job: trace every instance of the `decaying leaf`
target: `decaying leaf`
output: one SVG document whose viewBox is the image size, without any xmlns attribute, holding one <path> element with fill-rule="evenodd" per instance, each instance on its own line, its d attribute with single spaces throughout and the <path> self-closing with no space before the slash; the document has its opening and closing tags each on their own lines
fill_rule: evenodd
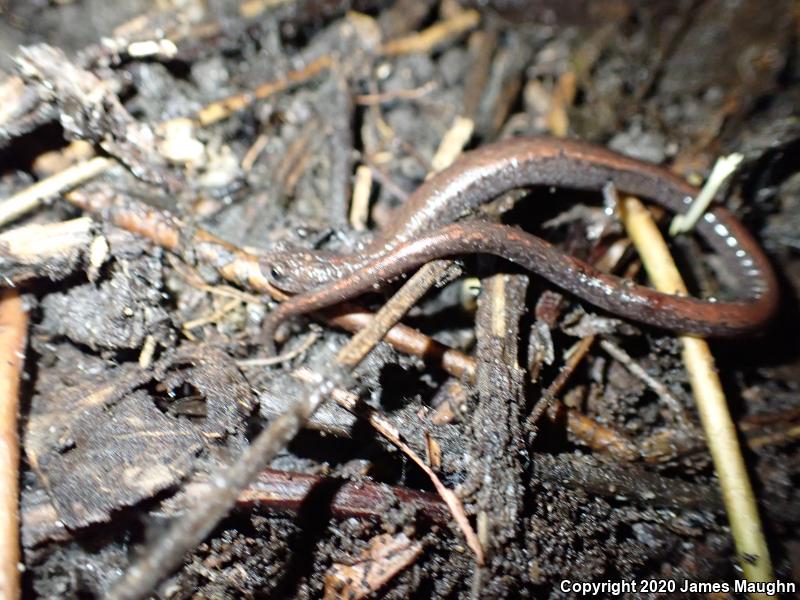
<svg viewBox="0 0 800 600">
<path fill-rule="evenodd" d="M 352 565 L 334 564 L 325 576 L 325 600 L 345 599 L 356 600 L 363 598 L 378 590 L 397 574 L 416 560 L 422 552 L 422 543 L 410 540 L 403 532 L 396 535 L 384 534 L 377 536 L 371 540 L 369 549 L 364 552 L 361 561 Z"/>
<path fill-rule="evenodd" d="M 73 394 L 34 397 L 26 435 L 26 455 L 48 492 L 61 520 L 71 529 L 109 520 L 111 511 L 132 505 L 178 483 L 192 469 L 196 454 L 209 442 L 237 432 L 253 405 L 253 398 L 248 385 L 230 358 L 218 350 L 202 347 L 171 354 L 163 359 L 150 372 L 128 364 L 105 374 L 105 382 L 76 387 Z M 205 415 L 187 415 L 171 409 L 180 399 L 179 392 L 187 390 L 197 394 L 193 401 L 204 404 Z M 164 391 L 158 403 L 152 393 Z"/>
</svg>

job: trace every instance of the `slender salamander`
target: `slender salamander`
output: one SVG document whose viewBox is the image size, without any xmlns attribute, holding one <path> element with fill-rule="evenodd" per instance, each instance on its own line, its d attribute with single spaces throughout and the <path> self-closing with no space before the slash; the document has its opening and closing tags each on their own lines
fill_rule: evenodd
<svg viewBox="0 0 800 600">
<path fill-rule="evenodd" d="M 584 262 L 565 254 L 540 238 L 511 227 L 478 221 L 456 222 L 505 191 L 526 186 L 539 185 L 598 191 L 610 181 L 620 192 L 647 198 L 671 211 L 682 214 L 699 191 L 662 167 L 636 160 L 581 141 L 546 138 L 517 138 L 491 144 L 466 154 L 454 164 L 421 185 L 393 215 L 391 227 L 353 254 L 298 250 L 272 253 L 263 259 L 262 267 L 277 287 L 298 294 L 278 307 L 267 319 L 264 332 L 270 336 L 283 319 L 335 304 L 363 293 L 434 258 L 472 253 L 486 253 L 503 257 L 541 275 L 562 288 L 614 314 L 667 329 L 709 335 L 737 335 L 759 328 L 774 312 L 778 302 L 777 282 L 769 262 L 754 239 L 732 214 L 719 206 L 708 211 L 695 229 L 742 285 L 740 299 L 729 303 L 668 295 L 600 272 Z"/>
</svg>

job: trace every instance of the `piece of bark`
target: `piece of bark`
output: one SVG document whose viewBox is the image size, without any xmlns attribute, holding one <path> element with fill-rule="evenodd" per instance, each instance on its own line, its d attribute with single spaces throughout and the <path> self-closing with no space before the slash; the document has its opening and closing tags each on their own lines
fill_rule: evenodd
<svg viewBox="0 0 800 600">
<path fill-rule="evenodd" d="M 519 539 L 524 494 L 523 469 L 519 459 L 523 451 L 522 409 L 525 405 L 525 372 L 518 364 L 519 322 L 526 310 L 525 298 L 528 281 L 527 276 L 499 274 L 486 280 L 478 303 L 477 322 L 477 404 L 470 417 L 472 432 L 469 436 L 469 455 L 473 458 L 466 488 L 473 487 L 479 523 L 483 512 L 486 525 L 484 534 L 490 572 L 483 593 L 491 596 L 503 595 L 506 577 L 520 577 L 515 540 Z"/>
</svg>

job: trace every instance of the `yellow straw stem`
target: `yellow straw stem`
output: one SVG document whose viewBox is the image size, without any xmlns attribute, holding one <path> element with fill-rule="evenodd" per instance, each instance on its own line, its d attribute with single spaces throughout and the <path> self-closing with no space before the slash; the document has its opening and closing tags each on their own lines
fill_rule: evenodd
<svg viewBox="0 0 800 600">
<path fill-rule="evenodd" d="M 709 346 L 704 339 L 688 335 L 681 335 L 682 353 L 708 445 L 719 480 L 733 538 L 744 577 L 750 582 L 767 582 L 775 580 L 755 498 L 745 465 L 734 424 L 730 414 Z M 621 217 L 630 238 L 636 247 L 649 277 L 657 290 L 687 296 L 687 289 L 659 230 L 645 206 L 637 198 L 625 197 L 620 202 Z M 765 594 L 751 594 L 750 598 L 767 598 Z"/>
</svg>

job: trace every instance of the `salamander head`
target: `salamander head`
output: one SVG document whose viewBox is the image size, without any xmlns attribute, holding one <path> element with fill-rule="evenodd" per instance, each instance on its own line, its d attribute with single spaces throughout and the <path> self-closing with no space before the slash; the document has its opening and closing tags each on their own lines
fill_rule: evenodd
<svg viewBox="0 0 800 600">
<path fill-rule="evenodd" d="M 340 257 L 332 253 L 295 248 L 286 248 L 268 253 L 259 260 L 261 269 L 268 279 L 270 284 L 283 291 L 294 294 L 307 291 L 334 280 L 339 277 L 340 273 L 336 265 Z"/>
</svg>

